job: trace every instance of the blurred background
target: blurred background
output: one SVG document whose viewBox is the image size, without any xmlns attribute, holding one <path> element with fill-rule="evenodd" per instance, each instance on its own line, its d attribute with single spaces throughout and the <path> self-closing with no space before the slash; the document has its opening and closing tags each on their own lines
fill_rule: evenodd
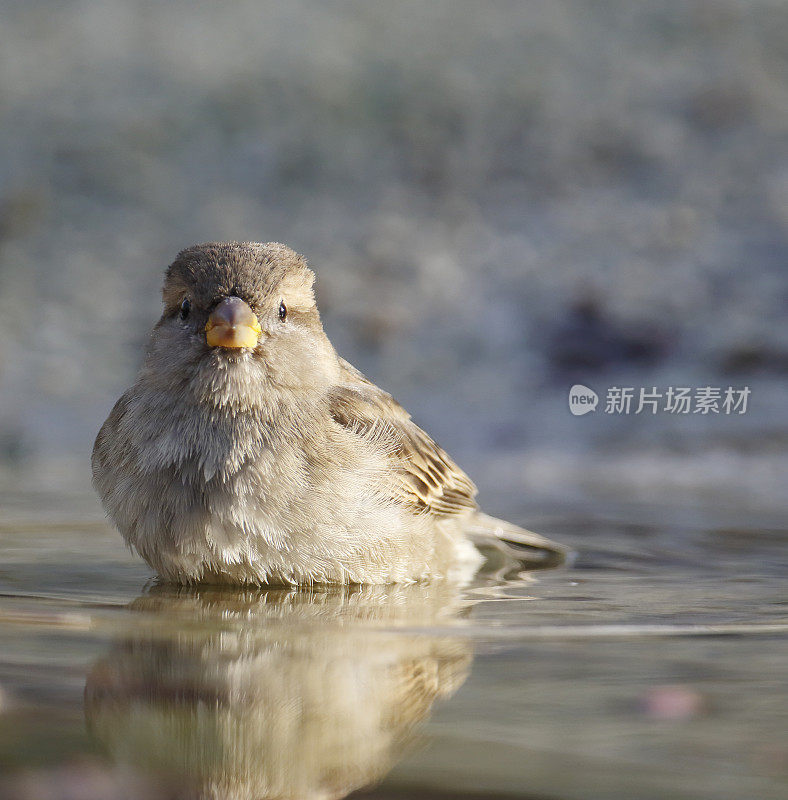
<svg viewBox="0 0 788 800">
<path fill-rule="evenodd" d="M 0 796 L 14 800 L 184 799 L 196 777 L 238 785 L 234 797 L 328 797 L 383 779 L 359 798 L 493 798 L 782 800 L 788 774 L 785 582 L 788 533 L 788 4 L 782 0 L 355 0 L 192 2 L 181 0 L 0 0 Z M 132 382 L 160 308 L 161 274 L 181 249 L 199 241 L 283 241 L 309 258 L 325 326 L 339 352 L 400 401 L 476 480 L 484 510 L 546 534 L 578 551 L 571 565 L 505 582 L 485 577 L 458 596 L 427 586 L 211 594 L 163 589 L 107 522 L 89 483 L 94 436 L 115 401 Z M 608 388 L 750 388 L 746 414 L 605 414 Z M 573 417 L 567 399 L 574 383 L 592 388 L 601 399 L 595 412 Z M 411 728 L 430 745 L 409 745 Z"/>
<path fill-rule="evenodd" d="M 788 5 L 774 0 L 559 0 L 528 2 L 292 0 L 288 2 L 31 2 L 0 3 L 0 317 L 0 472 L 4 486 L 89 490 L 89 455 L 96 431 L 139 365 L 148 331 L 158 316 L 161 272 L 183 246 L 206 240 L 281 240 L 306 255 L 318 275 L 318 298 L 327 331 L 340 353 L 396 396 L 477 480 L 486 509 L 526 519 L 530 509 L 635 503 L 660 509 L 778 512 L 786 507 L 788 338 Z M 570 416 L 566 393 L 577 382 L 604 394 L 609 386 L 750 386 L 746 415 L 604 415 Z"/>
</svg>

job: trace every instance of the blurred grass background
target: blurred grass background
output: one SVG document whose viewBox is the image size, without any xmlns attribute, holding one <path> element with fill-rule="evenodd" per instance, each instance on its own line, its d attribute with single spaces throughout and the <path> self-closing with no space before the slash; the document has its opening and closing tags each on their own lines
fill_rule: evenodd
<svg viewBox="0 0 788 800">
<path fill-rule="evenodd" d="M 91 440 L 115 399 L 133 379 L 149 328 L 158 316 L 160 274 L 179 249 L 196 242 L 222 239 L 283 241 L 305 254 L 318 274 L 318 296 L 327 331 L 341 353 L 396 396 L 474 476 L 490 511 L 524 514 L 532 503 L 619 501 L 781 511 L 786 507 L 788 334 L 788 5 L 774 0 L 561 0 L 527 2 L 293 0 L 289 2 L 0 1 L 0 317 L 0 462 L 6 484 L 88 486 Z M 742 417 L 569 415 L 565 394 L 575 381 L 605 392 L 608 386 L 751 386 L 750 410 Z"/>
</svg>

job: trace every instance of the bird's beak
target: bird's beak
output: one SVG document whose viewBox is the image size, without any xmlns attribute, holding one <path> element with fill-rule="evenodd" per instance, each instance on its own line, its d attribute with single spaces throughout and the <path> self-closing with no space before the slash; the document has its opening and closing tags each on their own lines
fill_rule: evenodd
<svg viewBox="0 0 788 800">
<path fill-rule="evenodd" d="M 238 297 L 227 297 L 219 303 L 210 315 L 205 327 L 207 344 L 211 347 L 218 346 L 226 348 L 254 348 L 258 343 L 261 332 L 261 327 L 256 316 L 248 304 Z"/>
</svg>

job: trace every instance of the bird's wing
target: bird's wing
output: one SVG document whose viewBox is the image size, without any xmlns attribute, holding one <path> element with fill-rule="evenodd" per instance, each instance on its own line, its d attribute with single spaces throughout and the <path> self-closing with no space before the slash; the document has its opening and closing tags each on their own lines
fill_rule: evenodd
<svg viewBox="0 0 788 800">
<path fill-rule="evenodd" d="M 397 478 L 392 494 L 394 499 L 416 512 L 442 516 L 465 514 L 477 507 L 475 500 L 476 488 L 472 482 L 444 451 L 421 429 L 411 421 L 409 414 L 388 394 L 369 381 L 350 364 L 340 359 L 343 380 L 331 391 L 330 402 L 331 415 L 336 422 L 359 435 L 379 442 L 388 451 L 392 469 Z"/>
</svg>

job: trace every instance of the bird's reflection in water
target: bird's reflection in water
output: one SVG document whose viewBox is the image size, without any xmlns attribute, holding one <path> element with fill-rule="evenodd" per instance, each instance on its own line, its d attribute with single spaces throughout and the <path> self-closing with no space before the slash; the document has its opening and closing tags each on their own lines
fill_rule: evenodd
<svg viewBox="0 0 788 800">
<path fill-rule="evenodd" d="M 140 614 L 133 626 L 92 669 L 86 684 L 86 713 L 90 730 L 124 774 L 143 775 L 167 786 L 166 796 L 212 798 L 338 798 L 380 779 L 399 758 L 437 699 L 451 696 L 466 679 L 472 658 L 469 642 L 445 629 L 463 615 L 466 605 L 458 588 L 446 582 L 424 585 L 293 590 L 279 589 L 248 591 L 154 587 L 131 604 Z"/>
</svg>

